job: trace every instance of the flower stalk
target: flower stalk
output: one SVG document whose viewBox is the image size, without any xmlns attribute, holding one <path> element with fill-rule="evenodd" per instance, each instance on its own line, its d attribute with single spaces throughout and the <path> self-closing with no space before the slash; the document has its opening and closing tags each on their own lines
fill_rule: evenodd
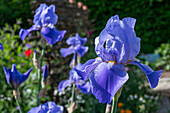
<svg viewBox="0 0 170 113">
<path fill-rule="evenodd" d="M 118 100 L 121 94 L 123 87 L 123 85 L 117 92 L 113 98 L 112 102 L 112 106 L 111 113 L 116 113 Z"/>
<path fill-rule="evenodd" d="M 44 56 L 45 48 L 45 43 L 43 42 L 42 46 L 43 44 L 43 46 L 41 54 L 40 65 L 39 63 L 38 74 L 38 88 L 37 101 L 37 107 L 40 103 L 39 93 L 41 90 L 41 86 L 42 88 L 41 82 L 42 78 L 41 74 L 42 68 L 41 69 L 42 65 Z M 44 39 L 43 41 L 45 41 Z"/>
<path fill-rule="evenodd" d="M 20 94 L 18 87 L 17 89 L 13 90 L 13 94 L 15 98 L 17 105 L 19 108 L 19 112 L 22 113 L 23 113 L 19 102 Z"/>
</svg>

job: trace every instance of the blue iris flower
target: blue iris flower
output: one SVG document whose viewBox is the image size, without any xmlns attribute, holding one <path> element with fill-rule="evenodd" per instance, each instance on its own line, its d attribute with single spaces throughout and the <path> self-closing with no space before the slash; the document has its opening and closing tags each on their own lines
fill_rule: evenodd
<svg viewBox="0 0 170 113">
<path fill-rule="evenodd" d="M 23 74 L 19 73 L 17 69 L 16 70 L 16 65 L 14 64 L 12 65 L 12 69 L 11 71 L 8 67 L 6 70 L 5 66 L 3 66 L 6 77 L 6 79 L 8 83 L 12 88 L 17 89 L 20 85 L 21 84 L 27 79 L 29 75 L 33 68 L 29 69 L 26 73 Z"/>
<path fill-rule="evenodd" d="M 68 47 L 70 48 L 62 48 L 61 47 L 60 52 L 64 58 L 65 57 L 68 55 L 73 54 L 74 54 L 72 61 L 70 65 L 72 64 L 73 60 L 75 60 L 77 55 L 77 54 L 81 57 L 88 51 L 88 47 L 85 47 L 84 44 L 86 43 L 87 39 L 88 38 L 81 38 L 77 32 L 75 37 L 69 37 L 66 41 L 67 44 L 72 46 Z"/>
<path fill-rule="evenodd" d="M 2 44 L 0 42 L 0 48 L 3 52 L 4 49 Z"/>
<path fill-rule="evenodd" d="M 42 105 L 42 103 L 40 106 L 33 108 L 32 109 L 27 112 L 29 113 L 63 113 L 64 108 L 63 107 L 63 106 L 56 105 L 55 102 L 50 101 L 46 103 Z"/>
<path fill-rule="evenodd" d="M 37 9 L 35 13 L 33 22 L 34 24 L 31 28 L 27 29 L 21 29 L 19 33 L 19 35 L 22 41 L 23 40 L 24 40 L 27 35 L 32 31 L 41 30 L 40 32 L 50 45 L 54 44 L 58 41 L 61 41 L 63 39 L 64 35 L 66 32 L 66 30 L 60 31 L 59 31 L 53 26 L 57 23 L 58 17 L 55 13 L 55 7 L 54 5 L 50 5 L 49 7 L 45 4 L 41 4 L 39 8 Z"/>
<path fill-rule="evenodd" d="M 110 103 L 112 99 L 116 93 L 123 85 L 128 79 L 129 78 L 127 72 L 126 72 L 124 67 L 126 64 L 130 64 L 137 65 L 146 75 L 149 81 L 151 88 L 155 88 L 158 84 L 159 78 L 160 78 L 162 74 L 162 70 L 157 71 L 153 71 L 150 67 L 144 64 L 141 64 L 138 59 L 137 61 L 135 58 L 138 54 L 140 50 L 140 38 L 136 37 L 136 35 L 134 29 L 136 19 L 128 17 L 121 20 L 120 21 L 118 15 L 111 17 L 108 21 L 105 28 L 95 40 L 95 51 L 98 56 L 98 58 L 89 60 L 84 64 L 83 64 L 82 68 L 76 69 L 75 70 L 81 78 L 85 80 L 90 79 L 90 81 L 92 88 L 92 92 L 94 96 L 98 99 L 100 103 Z"/>
<path fill-rule="evenodd" d="M 81 93 L 87 94 L 91 94 L 91 87 L 89 82 L 88 81 L 84 81 L 77 73 L 74 69 L 75 68 L 79 69 L 80 67 L 81 69 L 82 64 L 79 63 L 79 64 L 72 69 L 69 74 L 70 75 L 68 80 L 64 80 L 59 83 L 59 89 L 58 90 L 59 92 L 62 91 L 67 87 L 74 83 L 76 84 L 77 88 L 81 90 L 83 92 Z"/>
</svg>

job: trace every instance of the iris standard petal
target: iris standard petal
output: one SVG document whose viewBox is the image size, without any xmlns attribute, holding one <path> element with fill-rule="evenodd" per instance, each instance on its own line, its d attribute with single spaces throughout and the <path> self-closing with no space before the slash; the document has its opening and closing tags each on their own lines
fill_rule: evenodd
<svg viewBox="0 0 170 113">
<path fill-rule="evenodd" d="M 110 103 L 113 98 L 113 97 L 115 94 L 120 88 L 128 79 L 129 78 L 128 75 L 125 70 L 123 64 L 113 65 L 110 63 L 102 62 L 104 63 L 99 64 L 90 75 L 90 80 L 92 88 L 92 92 L 94 96 L 98 99 L 100 103 Z"/>
<path fill-rule="evenodd" d="M 106 25 L 105 28 L 109 27 L 111 23 L 112 24 L 114 21 L 118 21 L 119 20 L 119 16 L 118 15 L 114 15 L 116 16 L 113 16 L 108 20 Z"/>
<path fill-rule="evenodd" d="M 40 4 L 39 8 L 35 11 L 34 20 L 33 21 L 34 25 L 36 25 L 42 27 L 42 22 L 41 24 L 40 16 L 43 10 L 45 10 L 48 6 L 45 4 Z"/>
<path fill-rule="evenodd" d="M 139 53 L 140 49 L 140 39 L 136 37 L 136 36 L 135 32 L 133 28 L 134 28 L 134 19 L 130 18 L 132 19 L 128 18 L 128 19 L 132 21 L 131 23 L 126 21 L 128 21 L 126 18 L 124 21 L 118 20 L 120 19 L 116 16 L 114 17 L 112 17 L 109 19 L 105 28 L 101 33 L 99 36 L 99 43 L 103 45 L 105 41 L 110 39 L 112 37 L 117 37 L 123 42 L 124 46 L 124 51 L 125 49 L 124 53 L 125 52 L 121 62 L 124 64 L 126 64 L 129 59 L 132 59 Z M 121 51 L 118 52 L 121 53 Z"/>
<path fill-rule="evenodd" d="M 41 13 L 40 18 L 42 25 L 45 26 L 49 24 L 55 25 L 57 23 L 58 17 L 55 13 L 55 5 L 50 5 L 50 6 L 45 8 Z"/>
<path fill-rule="evenodd" d="M 75 47 L 71 46 L 68 48 L 62 48 L 61 47 L 60 52 L 63 57 L 67 57 L 66 56 L 74 53 L 75 51 L 74 52 L 74 48 Z"/>
<path fill-rule="evenodd" d="M 64 80 L 59 83 L 59 87 L 58 91 L 60 92 L 64 90 L 64 89 L 72 84 L 72 81 L 70 80 Z"/>
<path fill-rule="evenodd" d="M 154 71 L 148 66 L 144 64 L 142 64 L 136 61 L 132 61 L 128 64 L 132 64 L 138 66 L 146 75 L 149 81 L 150 85 L 151 88 L 155 88 L 158 84 L 160 78 L 163 72 L 162 70 Z"/>
<path fill-rule="evenodd" d="M 39 30 L 39 28 L 34 26 L 28 29 L 21 29 L 19 33 L 19 35 L 22 41 L 23 41 L 28 34 L 32 31 L 33 31 Z"/>
<path fill-rule="evenodd" d="M 33 68 L 30 68 L 27 72 L 23 74 L 21 79 L 20 83 L 23 83 L 28 77 Z"/>
<path fill-rule="evenodd" d="M 83 80 L 89 79 L 88 78 L 88 76 L 92 70 L 98 66 L 101 62 L 101 59 L 97 59 L 99 58 L 95 59 L 91 59 L 89 60 L 84 64 L 79 64 L 78 66 L 74 67 L 74 69 L 81 78 Z"/>
<path fill-rule="evenodd" d="M 0 48 L 3 52 L 4 49 L 2 44 L 0 42 Z"/>
<path fill-rule="evenodd" d="M 66 30 L 60 31 L 59 31 L 55 28 L 53 28 L 43 27 L 41 31 L 41 33 L 50 45 L 54 44 L 58 41 L 61 41 L 63 39 L 64 35 L 66 32 Z"/>
<path fill-rule="evenodd" d="M 87 39 L 88 38 L 81 38 L 77 32 L 75 37 L 69 37 L 66 41 L 66 42 L 68 45 L 77 46 L 79 45 L 82 46 L 86 43 Z"/>
<path fill-rule="evenodd" d="M 48 71 L 47 64 L 45 64 L 45 68 L 44 68 L 42 76 L 44 77 L 44 79 L 45 81 L 48 76 Z"/>
<path fill-rule="evenodd" d="M 6 79 L 9 85 L 11 85 L 10 82 L 10 69 L 6 69 L 6 67 L 4 65 L 3 67 L 6 77 Z"/>
<path fill-rule="evenodd" d="M 77 32 L 76 35 L 76 40 L 79 40 L 80 42 L 80 45 L 84 45 L 86 43 L 87 39 L 88 38 L 81 38 Z M 75 44 L 78 45 L 79 43 Z"/>
<path fill-rule="evenodd" d="M 88 47 L 80 46 L 75 46 L 74 48 L 76 52 L 77 52 L 80 57 L 81 57 L 88 51 Z"/>
<path fill-rule="evenodd" d="M 125 18 L 123 18 L 122 21 L 126 23 L 132 28 L 134 29 L 136 21 L 136 19 L 129 17 Z"/>
<path fill-rule="evenodd" d="M 82 84 L 77 83 L 77 85 L 76 83 L 77 88 L 81 90 L 82 92 L 82 93 L 90 95 L 88 94 L 91 94 L 91 86 L 89 82 L 86 82 Z"/>
</svg>

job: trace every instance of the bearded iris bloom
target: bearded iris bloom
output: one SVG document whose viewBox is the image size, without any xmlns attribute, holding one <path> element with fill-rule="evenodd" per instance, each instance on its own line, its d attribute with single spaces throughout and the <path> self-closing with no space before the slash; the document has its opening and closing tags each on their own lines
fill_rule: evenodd
<svg viewBox="0 0 170 113">
<path fill-rule="evenodd" d="M 50 101 L 46 103 L 37 107 L 33 108 L 29 111 L 27 112 L 30 113 L 63 113 L 64 108 L 63 107 L 63 106 L 56 105 L 54 102 Z"/>
<path fill-rule="evenodd" d="M 92 59 L 88 61 L 79 69 L 75 69 L 79 76 L 85 80 L 89 78 L 92 88 L 92 92 L 94 96 L 98 99 L 100 103 L 111 103 L 111 101 L 116 93 L 123 85 L 128 79 L 128 74 L 125 70 L 124 66 L 128 64 L 130 64 L 137 65 L 146 75 L 149 81 L 151 88 L 155 88 L 158 84 L 159 78 L 160 78 L 162 74 L 162 70 L 157 71 L 153 71 L 150 67 L 144 64 L 141 64 L 138 59 L 137 61 L 135 58 L 138 54 L 140 50 L 140 38 L 136 37 L 136 35 L 134 29 L 136 19 L 128 17 L 121 20 L 120 21 L 118 15 L 111 17 L 108 21 L 105 28 L 95 40 L 95 51 L 99 58 L 95 59 Z"/>
<path fill-rule="evenodd" d="M 68 80 L 64 80 L 59 83 L 59 87 L 58 91 L 61 92 L 62 91 L 67 87 L 74 83 L 76 84 L 77 88 L 81 90 L 83 92 L 81 93 L 87 94 L 91 94 L 90 83 L 87 81 L 82 80 L 74 69 L 74 68 L 70 71 L 69 75 L 70 75 Z M 78 65 L 74 67 L 77 68 L 81 67 L 82 64 L 78 64 Z"/>
<path fill-rule="evenodd" d="M 75 37 L 69 37 L 66 41 L 67 44 L 72 46 L 68 47 L 70 48 L 62 48 L 61 47 L 60 52 L 64 58 L 65 57 L 68 55 L 73 54 L 74 54 L 72 61 L 70 65 L 72 64 L 73 60 L 77 59 L 76 56 L 77 58 L 77 54 L 81 57 L 88 51 L 88 47 L 85 47 L 84 44 L 86 43 L 87 39 L 88 38 L 81 38 L 77 32 Z"/>
<path fill-rule="evenodd" d="M 0 42 L 0 48 L 3 52 L 4 49 L 2 44 Z"/>
<path fill-rule="evenodd" d="M 55 13 L 55 7 L 54 5 L 50 5 L 49 7 L 45 4 L 41 4 L 39 8 L 36 11 L 36 15 L 35 13 L 33 22 L 34 24 L 31 28 L 27 29 L 21 29 L 19 33 L 19 35 L 22 41 L 23 40 L 24 40 L 27 35 L 32 31 L 40 30 L 40 31 L 42 35 L 47 41 L 50 45 L 54 44 L 58 41 L 61 41 L 63 39 L 64 35 L 66 32 L 66 30 L 60 31 L 59 31 L 53 26 L 57 23 L 58 17 Z"/>
<path fill-rule="evenodd" d="M 6 77 L 6 79 L 8 83 L 13 89 L 17 89 L 20 85 L 21 84 L 27 79 L 29 75 L 33 68 L 29 69 L 26 73 L 23 74 L 19 73 L 17 69 L 16 70 L 16 65 L 14 64 L 12 65 L 12 69 L 11 71 L 8 67 L 7 70 L 5 66 L 3 66 Z"/>
</svg>

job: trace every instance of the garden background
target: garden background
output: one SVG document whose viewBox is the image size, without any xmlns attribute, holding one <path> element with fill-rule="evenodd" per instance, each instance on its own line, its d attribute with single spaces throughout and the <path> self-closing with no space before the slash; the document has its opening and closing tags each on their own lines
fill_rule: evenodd
<svg viewBox="0 0 170 113">
<path fill-rule="evenodd" d="M 164 73 L 163 76 L 168 84 L 170 85 L 167 81 L 169 79 L 170 63 L 170 14 L 170 2 L 167 0 L 137 0 L 133 1 L 121 0 L 78 0 L 72 3 L 71 0 L 39 0 L 35 1 L 31 0 L 0 0 L 0 41 L 4 47 L 4 51 L 1 51 L 0 65 L 0 77 L 1 81 L 0 84 L 1 88 L 0 93 L 0 110 L 4 113 L 14 113 L 18 112 L 11 88 L 7 83 L 3 69 L 3 66 L 11 67 L 11 64 L 17 64 L 17 69 L 21 71 L 21 73 L 26 72 L 29 68 L 33 66 L 32 59 L 33 55 L 32 53 L 29 57 L 25 55 L 25 51 L 28 50 L 28 44 L 32 46 L 30 49 L 35 50 L 40 54 L 41 48 L 41 43 L 38 36 L 40 35 L 35 32 L 31 33 L 27 39 L 22 42 L 19 36 L 19 32 L 20 28 L 28 28 L 32 26 L 33 16 L 37 7 L 39 7 L 39 3 L 55 4 L 56 8 L 56 13 L 59 18 L 57 25 L 56 25 L 59 30 L 68 30 L 62 42 L 59 42 L 51 46 L 47 45 L 45 53 L 45 61 L 49 68 L 50 77 L 48 79 L 48 86 L 42 90 L 42 95 L 41 102 L 44 103 L 50 100 L 54 101 L 58 104 L 62 105 L 66 105 L 71 93 L 71 89 L 69 88 L 64 92 L 61 93 L 57 92 L 59 82 L 68 78 L 70 68 L 69 67 L 69 63 L 73 57 L 71 56 L 64 58 L 61 55 L 59 51 L 61 47 L 68 47 L 64 41 L 70 36 L 74 36 L 78 32 L 82 38 L 87 36 L 88 40 L 86 44 L 89 48 L 89 50 L 82 59 L 81 64 L 88 60 L 96 57 L 94 50 L 94 40 L 100 33 L 105 26 L 108 19 L 112 16 L 118 14 L 121 19 L 125 17 L 132 17 L 137 19 L 135 29 L 137 37 L 141 37 L 141 50 L 138 57 L 142 58 L 142 62 L 152 67 L 154 70 L 163 69 Z M 126 68 L 129 73 L 130 79 L 124 86 L 119 102 L 124 104 L 118 107 L 118 112 L 130 110 L 134 113 L 155 113 L 156 111 L 160 113 L 163 109 L 162 113 L 168 113 L 168 108 L 165 103 L 161 103 L 161 99 L 168 100 L 170 95 L 169 89 L 161 90 L 159 89 L 154 91 L 149 88 L 147 80 L 143 72 L 134 66 Z M 33 71 L 28 79 L 20 88 L 24 111 L 26 112 L 31 108 L 36 106 L 36 87 L 38 82 L 36 78 L 36 70 Z M 77 91 L 78 94 L 77 99 L 76 111 L 84 113 L 103 113 L 105 109 L 105 104 L 100 104 L 97 99 L 95 99 L 93 95 L 84 95 Z M 83 4 L 82 7 L 78 6 L 78 2 Z"/>
</svg>

